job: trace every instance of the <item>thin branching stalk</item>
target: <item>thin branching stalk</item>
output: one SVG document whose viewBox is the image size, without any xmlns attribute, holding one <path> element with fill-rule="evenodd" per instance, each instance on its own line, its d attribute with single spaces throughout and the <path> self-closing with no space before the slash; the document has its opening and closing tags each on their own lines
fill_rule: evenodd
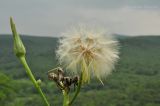
<svg viewBox="0 0 160 106">
<path fill-rule="evenodd" d="M 34 77 L 26 61 L 25 57 L 20 57 L 20 60 L 26 71 L 26 72 L 33 83 L 35 87 L 43 99 L 46 105 L 46 106 L 50 106 L 50 105 L 42 91 L 40 87 Z"/>
<path fill-rule="evenodd" d="M 82 72 L 79 79 L 78 86 L 76 90 L 75 94 L 69 104 L 69 106 L 72 104 L 78 95 L 80 91 L 82 83 L 82 80 L 83 72 Z"/>
<path fill-rule="evenodd" d="M 63 102 L 63 106 L 70 106 L 69 103 L 69 95 L 67 91 L 66 90 L 62 90 L 63 96 L 64 98 Z"/>
</svg>

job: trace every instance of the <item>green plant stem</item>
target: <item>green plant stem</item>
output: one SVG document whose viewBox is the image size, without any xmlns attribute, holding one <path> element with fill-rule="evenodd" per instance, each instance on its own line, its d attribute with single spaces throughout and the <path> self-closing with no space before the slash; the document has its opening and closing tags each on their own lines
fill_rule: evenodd
<svg viewBox="0 0 160 106">
<path fill-rule="evenodd" d="M 80 91 L 82 83 L 82 81 L 83 71 L 80 76 L 78 86 L 76 90 L 75 94 L 72 99 L 70 103 L 69 102 L 69 106 L 72 104 L 78 95 Z"/>
<path fill-rule="evenodd" d="M 40 87 L 34 77 L 28 65 L 24 56 L 23 56 L 19 58 L 21 59 L 20 60 L 24 67 L 26 71 L 26 72 L 30 78 L 34 85 L 37 90 L 43 99 L 46 105 L 46 106 L 50 106 L 50 105 L 42 91 Z"/>
<path fill-rule="evenodd" d="M 69 103 L 69 96 L 67 91 L 66 90 L 62 90 L 63 95 L 64 99 L 63 102 L 63 106 L 70 106 Z"/>
</svg>

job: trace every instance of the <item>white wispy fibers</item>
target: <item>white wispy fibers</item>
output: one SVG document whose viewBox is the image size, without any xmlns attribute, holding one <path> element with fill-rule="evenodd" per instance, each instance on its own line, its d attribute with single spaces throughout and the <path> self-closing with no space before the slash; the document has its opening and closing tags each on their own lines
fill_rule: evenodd
<svg viewBox="0 0 160 106">
<path fill-rule="evenodd" d="M 114 69 L 114 65 L 118 59 L 119 58 L 118 53 L 119 55 L 118 48 L 118 41 L 111 36 L 106 33 L 106 31 L 99 28 L 92 28 L 94 29 L 84 26 L 78 26 L 80 27 L 73 28 L 70 30 L 64 33 L 63 32 L 63 36 L 59 41 L 59 46 L 57 52 L 57 56 L 61 64 L 68 69 L 69 69 L 69 71 L 76 74 L 83 73 L 82 80 L 83 78 L 83 82 L 88 82 L 90 79 L 90 77 L 97 77 L 101 82 L 101 78 L 103 78 L 110 74 L 113 69 Z"/>
</svg>

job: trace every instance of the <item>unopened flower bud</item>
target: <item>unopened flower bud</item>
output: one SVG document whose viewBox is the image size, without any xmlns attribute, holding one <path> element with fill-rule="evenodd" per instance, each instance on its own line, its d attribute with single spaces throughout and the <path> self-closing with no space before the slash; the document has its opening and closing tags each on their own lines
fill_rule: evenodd
<svg viewBox="0 0 160 106">
<path fill-rule="evenodd" d="M 26 52 L 25 48 L 21 39 L 19 35 L 16 30 L 16 27 L 13 21 L 12 17 L 10 17 L 10 23 L 13 36 L 14 42 L 14 52 L 17 57 L 20 57 L 25 56 Z"/>
<path fill-rule="evenodd" d="M 43 82 L 39 79 L 37 81 L 38 86 L 39 85 Z"/>
</svg>

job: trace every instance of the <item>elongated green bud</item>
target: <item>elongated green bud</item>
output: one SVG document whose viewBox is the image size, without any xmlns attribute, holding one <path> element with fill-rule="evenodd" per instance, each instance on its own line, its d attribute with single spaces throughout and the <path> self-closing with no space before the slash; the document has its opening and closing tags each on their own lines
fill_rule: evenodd
<svg viewBox="0 0 160 106">
<path fill-rule="evenodd" d="M 17 57 L 20 57 L 25 56 L 26 52 L 25 48 L 21 39 L 19 35 L 16 30 L 16 27 L 13 21 L 12 17 L 10 17 L 10 24 L 13 36 L 14 42 L 14 52 Z"/>
</svg>

